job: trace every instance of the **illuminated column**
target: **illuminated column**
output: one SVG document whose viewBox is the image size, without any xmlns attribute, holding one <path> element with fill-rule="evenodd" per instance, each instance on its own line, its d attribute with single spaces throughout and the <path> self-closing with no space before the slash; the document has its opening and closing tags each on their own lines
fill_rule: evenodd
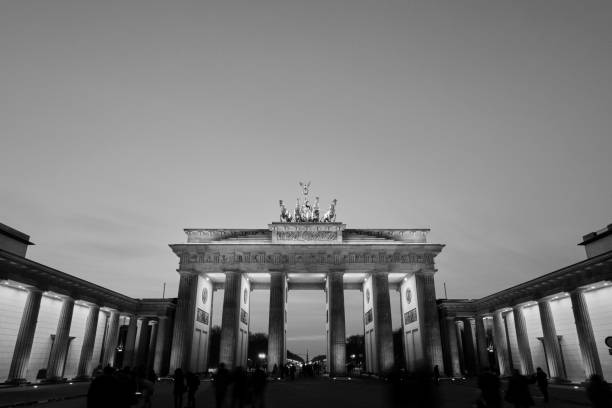
<svg viewBox="0 0 612 408">
<path fill-rule="evenodd" d="M 487 348 L 488 346 L 486 338 L 486 331 L 485 324 L 483 316 L 479 316 L 477 315 L 475 319 L 476 332 L 477 348 L 477 353 L 479 365 L 479 369 L 482 370 L 490 367 L 488 352 Z"/>
<path fill-rule="evenodd" d="M 375 329 L 378 370 L 378 374 L 385 374 L 391 372 L 394 367 L 393 338 L 389 289 L 388 277 L 388 273 L 384 272 L 377 272 L 371 275 L 372 282 L 373 308 L 373 314 Z"/>
<path fill-rule="evenodd" d="M 286 319 L 287 285 L 286 273 L 272 270 L 271 274 L 270 291 L 269 327 L 267 365 L 268 371 L 271 372 L 276 364 L 277 371 L 283 367 L 286 361 Z"/>
<path fill-rule="evenodd" d="M 15 345 L 10 368 L 8 373 L 7 382 L 19 383 L 26 382 L 26 373 L 32 347 L 41 301 L 42 291 L 36 288 L 32 288 L 28 292 Z"/>
<path fill-rule="evenodd" d="M 100 309 L 98 305 L 90 305 L 88 315 L 86 321 L 82 347 L 79 362 L 77 373 L 77 378 L 86 378 L 90 377 L 91 371 L 91 364 L 97 329 L 99 310 Z"/>
<path fill-rule="evenodd" d="M 326 283 L 327 305 L 327 365 L 331 377 L 346 376 L 346 368 L 345 364 L 346 356 L 345 316 L 344 314 L 343 271 L 328 272 Z"/>
<path fill-rule="evenodd" d="M 223 306 L 221 335 L 220 344 L 220 362 L 225 363 L 228 368 L 241 367 L 246 367 L 248 346 L 248 340 L 250 289 L 250 285 L 245 275 L 238 271 L 225 271 L 226 275 Z"/>
<path fill-rule="evenodd" d="M 427 269 L 415 272 L 415 281 L 417 294 L 419 321 L 425 358 L 425 369 L 432 370 L 435 365 L 438 365 L 440 371 L 444 370 L 441 342 L 440 333 L 440 326 L 438 316 L 438 311 L 436 298 L 434 277 L 435 269 Z"/>
<path fill-rule="evenodd" d="M 465 365 L 466 371 L 470 374 L 474 374 L 476 370 L 476 357 L 473 327 L 472 323 L 473 319 L 469 318 L 462 318 L 463 326 L 463 334 L 464 332 L 463 341 L 463 345 Z"/>
<path fill-rule="evenodd" d="M 505 326 L 504 323 L 504 318 L 501 311 L 496 311 L 493 315 L 493 339 L 498 362 L 500 374 L 502 376 L 510 376 L 512 373 L 509 359 L 508 346 Z"/>
<path fill-rule="evenodd" d="M 62 378 L 63 374 L 64 364 L 68 349 L 70 327 L 72 319 L 74 306 L 74 299 L 68 297 L 63 299 L 58 323 L 53 343 L 50 354 L 46 378 L 50 380 L 58 380 Z"/>
<path fill-rule="evenodd" d="M 182 368 L 184 372 L 190 370 L 190 358 L 194 332 L 196 301 L 198 276 L 195 272 L 180 270 L 179 290 L 175 315 L 172 345 L 170 361 L 170 371 L 172 374 L 176 368 Z"/>
<path fill-rule="evenodd" d="M 137 340 L 136 349 L 136 357 L 135 361 L 134 366 L 139 367 L 145 366 L 147 362 L 146 359 L 147 348 L 149 344 L 148 340 L 149 338 L 149 323 L 150 319 L 147 317 L 139 317 L 138 320 L 140 323 Z"/>
<path fill-rule="evenodd" d="M 147 371 L 153 368 L 156 354 L 157 339 L 158 325 L 158 320 L 151 320 L 151 330 L 149 343 L 147 359 L 146 366 Z"/>
<path fill-rule="evenodd" d="M 578 337 L 585 373 L 587 378 L 594 374 L 603 375 L 602 368 L 597 349 L 591 321 L 584 294 L 581 290 L 575 290 L 570 293 L 572 306 Z"/>
<path fill-rule="evenodd" d="M 108 328 L 104 342 L 103 356 L 102 365 L 105 366 L 109 365 L 113 367 L 116 353 L 116 349 L 118 340 L 119 330 L 119 319 L 120 315 L 117 310 L 111 310 L 110 315 L 108 319 Z"/>
<path fill-rule="evenodd" d="M 168 334 L 169 320 L 167 316 L 158 316 L 158 322 L 157 339 L 155 351 L 155 356 L 153 368 L 158 375 L 165 375 L 164 368 L 167 367 L 167 363 L 166 359 L 168 347 Z"/>
<path fill-rule="evenodd" d="M 124 352 L 124 357 L 122 363 L 123 367 L 132 367 L 135 362 L 136 343 L 137 327 L 137 319 L 135 315 L 129 315 L 129 322 L 126 336 Z"/>
<path fill-rule="evenodd" d="M 538 302 L 545 346 L 546 350 L 546 354 L 548 362 L 549 374 L 551 378 L 562 379 L 565 377 L 561 352 L 555 325 L 549 301 L 547 300 L 540 300 Z"/>
<path fill-rule="evenodd" d="M 528 375 L 534 373 L 532 357 L 529 343 L 527 330 L 523 307 L 518 305 L 513 307 L 513 313 L 516 333 L 518 346 L 521 371 L 522 375 Z"/>
<path fill-rule="evenodd" d="M 446 371 L 448 375 L 455 377 L 461 376 L 460 362 L 459 355 L 459 348 L 457 340 L 456 331 L 456 325 L 454 317 L 447 317 L 444 319 L 445 327 L 445 336 L 447 343 L 447 357 L 450 365 Z"/>
</svg>

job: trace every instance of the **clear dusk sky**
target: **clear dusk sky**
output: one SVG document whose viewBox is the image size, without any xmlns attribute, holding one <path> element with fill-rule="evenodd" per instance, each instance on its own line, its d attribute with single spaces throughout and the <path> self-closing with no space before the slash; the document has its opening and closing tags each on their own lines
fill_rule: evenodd
<svg viewBox="0 0 612 408">
<path fill-rule="evenodd" d="M 452 298 L 481 297 L 583 259 L 583 248 L 576 246 L 582 235 L 612 223 L 612 1 L 467 1 L 360 1 L 125 1 L 3 0 L 0 7 L 0 221 L 31 235 L 36 245 L 29 250 L 29 258 L 134 297 L 161 297 L 163 282 L 167 282 L 166 296 L 177 296 L 177 259 L 166 245 L 184 241 L 183 227 L 263 228 L 278 217 L 278 199 L 292 202 L 299 193 L 298 180 L 312 180 L 312 194 L 320 196 L 323 207 L 336 197 L 338 218 L 350 228 L 431 227 L 430 241 L 447 244 L 437 261 L 437 295 L 442 298 L 444 281 Z M 316 292 L 295 292 L 289 297 L 289 349 L 302 354 L 307 347 L 312 355 L 324 351 L 324 294 Z M 346 294 L 347 334 L 362 331 L 360 292 Z M 268 291 L 255 291 L 252 303 L 252 330 L 266 331 Z M 393 296 L 394 326 L 399 325 L 398 298 Z"/>
</svg>

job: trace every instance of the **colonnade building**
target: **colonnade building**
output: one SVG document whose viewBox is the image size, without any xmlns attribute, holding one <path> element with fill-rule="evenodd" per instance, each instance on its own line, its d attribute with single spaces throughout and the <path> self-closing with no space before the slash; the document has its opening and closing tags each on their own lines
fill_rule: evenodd
<svg viewBox="0 0 612 408">
<path fill-rule="evenodd" d="M 326 305 L 327 366 L 331 376 L 346 375 L 344 296 L 346 288 L 362 291 L 366 371 L 383 374 L 394 368 L 390 289 L 400 291 L 402 347 L 407 370 L 438 367 L 451 376 L 471 374 L 489 366 L 508 376 L 514 367 L 527 375 L 539 365 L 556 380 L 581 382 L 594 372 L 612 380 L 612 357 L 606 340 L 612 333 L 612 226 L 583 237 L 588 259 L 478 300 L 436 300 L 434 278 L 436 271 L 434 260 L 445 246 L 427 242 L 428 229 L 350 229 L 326 214 L 325 220 L 286 220 L 269 224 L 267 229 L 186 229 L 186 242 L 169 245 L 178 259 L 179 290 L 177 299 L 134 299 L 25 258 L 30 237 L 0 223 L 0 310 L 3 316 L 0 325 L 0 381 L 13 382 L 88 378 L 97 365 L 143 366 L 164 374 L 179 367 L 198 373 L 208 369 L 214 293 L 223 288 L 221 318 L 220 361 L 231 367 L 246 366 L 252 290 L 269 289 L 269 315 L 268 370 L 286 363 L 287 299 L 293 289 L 324 290 Z"/>
<path fill-rule="evenodd" d="M 41 381 L 57 381 L 62 379 L 89 378 L 96 366 L 140 366 L 154 369 L 158 372 L 167 371 L 175 303 L 176 299 L 134 299 L 25 258 L 27 247 L 32 244 L 28 235 L 4 225 L 0 224 L 0 328 L 0 381 L 13 383 Z"/>
<path fill-rule="evenodd" d="M 443 342 L 445 367 L 448 375 L 457 376 L 475 373 L 486 367 L 495 369 L 503 376 L 511 375 L 513 369 L 517 369 L 523 374 L 535 373 L 535 367 L 541 367 L 553 379 L 560 382 L 583 382 L 595 373 L 610 381 L 612 377 L 612 224 L 601 230 L 585 235 L 581 244 L 585 247 L 587 259 L 480 299 L 472 300 L 438 300 L 438 305 Z"/>
</svg>

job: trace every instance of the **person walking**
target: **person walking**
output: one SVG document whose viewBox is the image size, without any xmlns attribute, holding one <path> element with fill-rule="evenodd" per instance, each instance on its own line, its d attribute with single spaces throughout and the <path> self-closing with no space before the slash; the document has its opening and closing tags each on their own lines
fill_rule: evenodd
<svg viewBox="0 0 612 408">
<path fill-rule="evenodd" d="M 183 408 L 183 395 L 186 391 L 185 376 L 181 368 L 177 368 L 175 371 L 173 378 L 174 378 L 173 392 L 174 402 L 174 408 Z"/>
<path fill-rule="evenodd" d="M 536 383 L 540 391 L 544 398 L 544 403 L 548 403 L 549 401 L 548 384 L 548 377 L 546 373 L 540 368 L 542 367 L 537 367 L 536 371 L 535 380 L 536 378 Z"/>
<path fill-rule="evenodd" d="M 529 385 L 530 381 L 519 373 L 519 371 L 515 369 L 512 376 L 509 381 L 505 399 L 509 403 L 513 404 L 515 408 L 527 408 L 535 404 L 530 394 Z"/>
<path fill-rule="evenodd" d="M 187 390 L 187 407 L 191 408 L 195 408 L 195 395 L 200 385 L 200 380 L 197 375 L 191 372 L 187 372 L 186 377 L 185 375 Z"/>
<path fill-rule="evenodd" d="M 215 391 L 215 400 L 217 408 L 223 408 L 225 401 L 228 387 L 230 383 L 230 376 L 229 372 L 225 367 L 225 363 L 220 363 L 218 367 L 216 372 L 213 377 L 213 383 Z"/>
<path fill-rule="evenodd" d="M 478 408 L 499 408 L 502 406 L 501 391 L 501 383 L 499 378 L 496 374 L 489 370 L 485 370 L 478 378 L 478 387 L 481 391 L 481 395 L 477 401 L 476 404 Z"/>
<path fill-rule="evenodd" d="M 440 374 L 439 367 L 438 365 L 435 365 L 433 369 L 433 380 L 435 385 L 439 385 Z"/>
<path fill-rule="evenodd" d="M 91 383 L 87 395 L 87 408 L 99 408 L 116 407 L 121 404 L 119 390 L 121 385 L 114 375 L 114 369 L 107 365 L 103 370 L 101 374 L 96 377 Z"/>
</svg>

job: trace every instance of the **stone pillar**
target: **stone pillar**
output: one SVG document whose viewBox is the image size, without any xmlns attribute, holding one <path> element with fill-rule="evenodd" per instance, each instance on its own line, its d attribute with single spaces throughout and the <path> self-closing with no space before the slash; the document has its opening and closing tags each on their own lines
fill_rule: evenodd
<svg viewBox="0 0 612 408">
<path fill-rule="evenodd" d="M 454 377 L 458 377 L 461 376 L 460 362 L 459 355 L 459 349 L 457 339 L 455 317 L 447 317 L 444 319 L 445 327 L 445 336 L 447 343 L 447 358 L 449 365 L 446 371 L 447 375 Z"/>
<path fill-rule="evenodd" d="M 546 354 L 548 362 L 549 374 L 552 379 L 564 379 L 565 377 L 561 352 L 555 325 L 549 301 L 547 300 L 540 300 L 538 303 L 544 339 L 544 345 L 546 349 Z"/>
<path fill-rule="evenodd" d="M 493 339 L 500 372 L 500 376 L 511 376 L 511 367 L 509 358 L 507 338 L 503 315 L 501 311 L 496 311 L 493 315 Z"/>
<path fill-rule="evenodd" d="M 53 344 L 51 349 L 47 371 L 47 380 L 59 380 L 63 377 L 64 361 L 65 363 L 69 342 L 69 336 L 73 313 L 74 305 L 74 299 L 68 297 L 63 299 L 58 323 Z"/>
<path fill-rule="evenodd" d="M 118 340 L 119 330 L 119 319 L 120 315 L 117 310 L 111 310 L 110 315 L 108 319 L 108 327 L 106 337 L 104 340 L 103 356 L 102 365 L 104 367 L 108 365 L 113 366 L 116 353 L 116 349 Z"/>
<path fill-rule="evenodd" d="M 247 279 L 238 271 L 227 271 L 226 274 L 224 300 L 223 305 L 221 334 L 220 345 L 220 362 L 224 362 L 229 369 L 240 366 L 245 367 L 247 360 L 248 336 L 248 326 L 249 322 L 248 311 L 248 305 L 250 301 L 250 289 Z"/>
<path fill-rule="evenodd" d="M 588 379 L 591 375 L 596 374 L 603 376 L 603 372 L 596 345 L 591 320 L 583 291 L 577 289 L 571 292 L 570 295 L 572 306 L 578 337 L 586 378 Z"/>
<path fill-rule="evenodd" d="M 137 367 L 141 367 L 146 365 L 147 361 L 147 350 L 149 343 L 149 317 L 139 317 L 140 325 L 137 341 L 136 350 L 136 361 L 134 365 Z"/>
<path fill-rule="evenodd" d="M 193 272 L 180 270 L 180 275 L 179 290 L 175 315 L 172 346 L 170 361 L 170 372 L 174 373 L 174 369 L 181 368 L 185 371 L 190 370 L 190 357 L 193 339 L 197 290 L 198 274 Z"/>
<path fill-rule="evenodd" d="M 285 272 L 273 271 L 269 273 L 271 274 L 270 290 L 269 325 L 267 364 L 268 371 L 272 372 L 275 364 L 277 368 L 277 372 L 283 367 L 286 362 L 286 308 L 287 282 Z"/>
<path fill-rule="evenodd" d="M 440 371 L 444 371 L 440 332 L 440 326 L 436 298 L 434 276 L 435 270 L 431 269 L 415 272 L 415 281 L 417 294 L 419 321 L 425 357 L 425 369 L 430 372 L 436 364 Z"/>
<path fill-rule="evenodd" d="M 122 364 L 123 367 L 131 367 L 135 364 L 136 348 L 136 339 L 138 327 L 137 324 L 137 319 L 135 315 L 130 315 L 129 318 L 128 331 L 127 329 L 125 344 L 124 352 L 124 356 Z"/>
<path fill-rule="evenodd" d="M 91 364 L 97 329 L 99 313 L 99 305 L 90 305 L 88 314 L 85 326 L 85 330 L 83 340 L 79 362 L 77 373 L 77 378 L 85 379 L 91 377 Z"/>
<path fill-rule="evenodd" d="M 155 355 L 153 367 L 154 371 L 159 375 L 164 375 L 168 373 L 164 371 L 167 366 L 166 359 L 168 347 L 168 328 L 169 320 L 167 316 L 159 316 L 158 319 L 157 340 L 155 350 Z"/>
<path fill-rule="evenodd" d="M 376 360 L 378 364 L 378 374 L 385 374 L 390 373 L 394 367 L 393 337 L 388 277 L 388 273 L 377 272 L 371 275 L 372 283 L 373 309 L 374 327 L 376 351 L 378 355 Z"/>
<path fill-rule="evenodd" d="M 475 321 L 476 330 L 477 350 L 477 354 L 479 367 L 478 367 L 480 371 L 490 367 L 488 352 L 487 348 L 488 346 L 486 338 L 486 330 L 483 316 L 476 316 Z"/>
<path fill-rule="evenodd" d="M 157 339 L 158 325 L 158 321 L 152 319 L 151 324 L 151 330 L 147 358 L 146 367 L 147 371 L 153 368 L 156 353 Z"/>
<path fill-rule="evenodd" d="M 472 322 L 472 319 L 468 318 L 462 318 L 463 326 L 463 345 L 465 365 L 465 369 L 469 375 L 474 375 L 476 372 L 476 360 L 475 345 Z"/>
<path fill-rule="evenodd" d="M 455 335 L 457 339 L 458 351 L 460 366 L 460 371 L 462 375 L 466 373 L 467 369 L 466 370 L 466 365 L 464 352 L 463 337 L 462 331 L 463 329 L 463 322 L 460 320 L 455 320 Z"/>
<path fill-rule="evenodd" d="M 518 305 L 513 307 L 513 314 L 517 339 L 521 372 L 524 375 L 529 375 L 534 373 L 533 362 L 529 343 L 527 329 L 524 314 L 523 306 Z"/>
<path fill-rule="evenodd" d="M 34 337 L 41 301 L 42 291 L 36 288 L 29 290 L 22 315 L 8 376 L 7 382 L 19 383 L 26 382 L 26 373 L 28 365 Z"/>
<path fill-rule="evenodd" d="M 345 366 L 346 354 L 345 317 L 344 313 L 343 272 L 341 271 L 328 272 L 326 282 L 327 304 L 327 318 L 328 322 L 327 339 L 327 348 L 328 352 L 327 359 L 328 369 L 331 377 L 346 376 L 346 364 Z"/>
</svg>

